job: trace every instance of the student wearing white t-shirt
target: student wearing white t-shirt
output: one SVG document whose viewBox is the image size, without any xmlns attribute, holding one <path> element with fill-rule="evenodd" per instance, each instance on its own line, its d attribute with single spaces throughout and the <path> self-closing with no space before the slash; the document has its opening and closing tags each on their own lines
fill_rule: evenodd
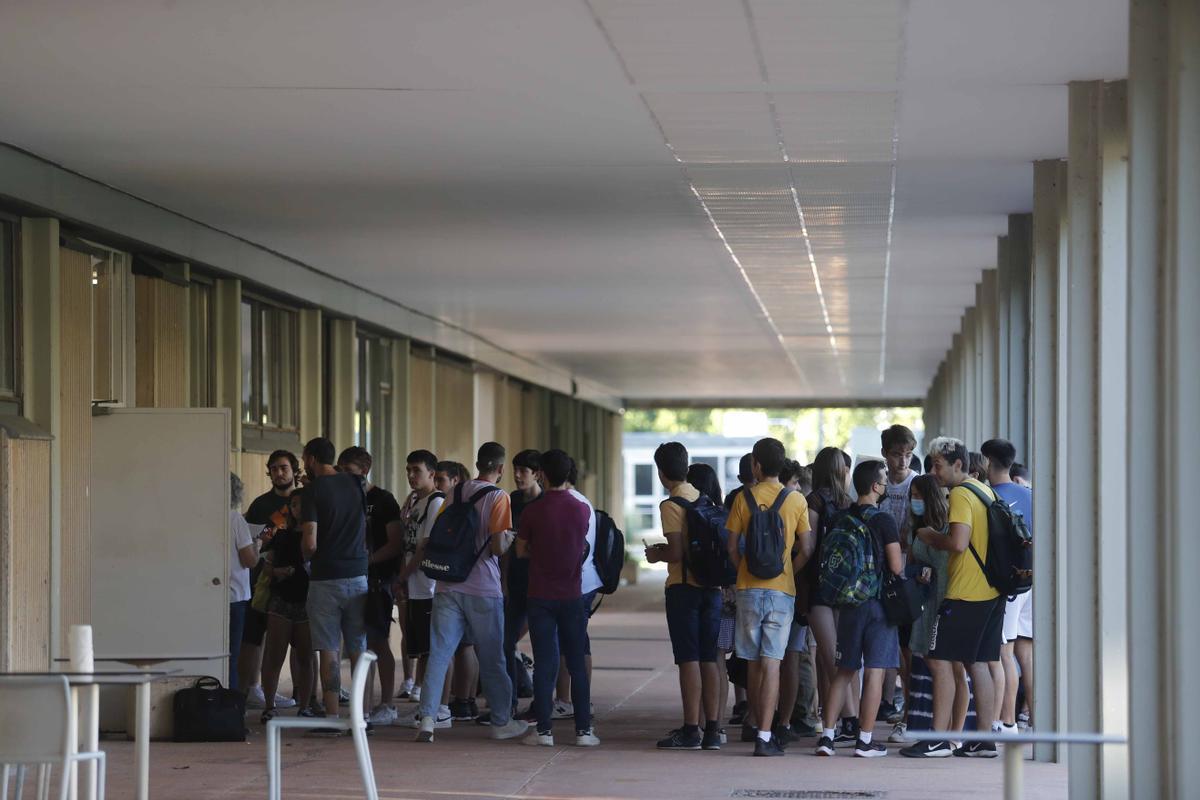
<svg viewBox="0 0 1200 800">
<path fill-rule="evenodd" d="M 231 551 L 229 580 L 230 600 L 229 635 L 229 680 L 230 688 L 237 689 L 237 671 L 236 666 L 241 644 L 246 613 L 250 598 L 249 569 L 257 564 L 259 541 L 252 536 L 249 526 L 240 512 L 245 486 L 236 474 L 230 473 L 231 494 L 230 521 L 230 533 Z"/>
<path fill-rule="evenodd" d="M 590 611 L 596 594 L 602 584 L 597 572 L 592 556 L 596 545 L 596 520 L 595 509 L 586 496 L 579 492 L 575 485 L 578 478 L 578 470 L 573 458 L 567 484 L 569 493 L 588 507 L 590 516 L 586 540 L 586 554 L 582 565 L 581 590 L 585 607 Z M 571 678 L 564 661 L 560 665 L 556 689 L 556 699 L 554 704 L 553 719 L 573 718 L 574 711 L 570 701 L 571 693 Z M 585 622 L 584 641 L 585 665 L 590 681 L 592 670 L 592 657 L 586 625 L 590 620 L 590 614 Z"/>
<path fill-rule="evenodd" d="M 886 493 L 880 499 L 878 507 L 889 514 L 895 523 L 904 557 L 907 556 L 907 544 L 912 536 L 908 528 L 910 521 L 910 490 L 912 481 L 916 474 L 911 468 L 916 442 L 914 433 L 906 426 L 895 424 L 881 432 L 881 452 L 887 467 Z M 903 718 L 901 708 L 894 695 L 897 671 L 888 669 L 885 674 L 881 704 L 886 707 L 886 722 L 898 725 Z M 911 652 L 908 647 L 912 626 L 902 626 L 900 631 L 901 655 L 899 672 L 903 693 L 901 699 L 907 701 L 911 662 Z"/>
<path fill-rule="evenodd" d="M 418 450 L 407 455 L 406 474 L 412 491 L 402 508 L 401 515 L 405 535 L 404 564 L 396 580 L 399 594 L 405 595 L 404 638 L 408 657 L 417 659 L 414 686 L 409 690 L 413 700 L 419 700 L 419 688 L 423 681 L 430 649 L 431 614 L 436 582 L 425 575 L 419 568 L 425 545 L 444 500 L 444 494 L 435 490 L 434 478 L 438 461 L 436 456 L 428 450 Z"/>
</svg>

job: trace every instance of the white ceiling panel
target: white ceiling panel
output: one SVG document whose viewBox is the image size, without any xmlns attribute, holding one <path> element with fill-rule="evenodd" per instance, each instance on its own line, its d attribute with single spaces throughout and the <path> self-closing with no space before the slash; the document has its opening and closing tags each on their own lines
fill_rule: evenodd
<svg viewBox="0 0 1200 800">
<path fill-rule="evenodd" d="M 631 399 L 911 398 L 924 393 L 1012 214 L 1031 210 L 1032 160 L 1066 155 L 1066 81 L 1122 77 L 1126 71 L 1127 0 L 498 0 L 390 0 L 167 3 L 158 0 L 0 2 L 0 139 L 475 333 L 526 357 L 559 365 Z M 19 196 L 20 188 L 2 175 L 0 191 Z"/>
</svg>

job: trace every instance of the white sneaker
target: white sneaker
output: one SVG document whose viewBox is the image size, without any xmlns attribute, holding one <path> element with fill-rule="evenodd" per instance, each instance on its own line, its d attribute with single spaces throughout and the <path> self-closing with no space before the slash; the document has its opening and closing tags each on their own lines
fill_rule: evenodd
<svg viewBox="0 0 1200 800">
<path fill-rule="evenodd" d="M 600 740 L 594 733 L 593 729 L 590 729 L 576 733 L 575 747 L 594 747 L 600 745 Z"/>
<path fill-rule="evenodd" d="M 440 729 L 447 729 L 452 727 L 452 721 L 448 711 L 440 710 L 436 718 L 427 717 L 434 720 L 434 727 Z M 419 729 L 422 722 L 422 717 L 419 711 L 410 716 L 402 718 L 395 723 L 406 727 Z"/>
<path fill-rule="evenodd" d="M 537 746 L 554 747 L 553 734 L 541 734 L 536 731 L 522 740 L 522 745 L 533 746 Z"/>
<path fill-rule="evenodd" d="M 510 721 L 503 726 L 492 726 L 491 735 L 493 739 L 500 740 L 510 739 L 519 737 L 525 734 L 530 727 L 528 723 L 517 719 L 510 719 Z"/>
<path fill-rule="evenodd" d="M 1017 724 L 1009 725 L 1001 724 L 998 731 L 998 733 L 1003 736 L 1017 736 L 1020 732 Z"/>
<path fill-rule="evenodd" d="M 907 739 L 907 727 L 905 723 L 901 722 L 896 724 L 888 738 L 888 742 L 893 743 L 906 743 L 910 740 Z"/>
<path fill-rule="evenodd" d="M 558 720 L 561 719 L 572 719 L 574 715 L 573 705 L 569 702 L 561 701 L 555 701 L 552 713 L 552 719 Z"/>
<path fill-rule="evenodd" d="M 415 738 L 415 742 L 431 743 L 434 739 L 434 731 L 437 726 L 433 718 L 429 716 L 425 716 L 419 720 L 418 726 L 418 732 Z"/>
<path fill-rule="evenodd" d="M 275 708 L 280 709 L 289 709 L 294 708 L 297 704 L 294 698 L 283 696 L 277 693 L 275 696 Z M 260 687 L 259 691 L 262 691 Z"/>
<path fill-rule="evenodd" d="M 380 726 L 391 726 L 397 721 L 398 715 L 396 710 L 392 705 L 380 704 L 373 709 L 368 717 L 368 721 L 373 725 Z"/>
<path fill-rule="evenodd" d="M 245 708 L 250 709 L 261 709 L 265 708 L 265 695 L 261 685 L 251 687 L 247 694 Z"/>
<path fill-rule="evenodd" d="M 414 679 L 408 678 L 403 681 L 395 698 L 406 699 L 410 698 L 414 685 Z"/>
<path fill-rule="evenodd" d="M 418 685 L 414 685 L 411 689 L 408 698 L 410 702 L 416 703 L 420 703 L 421 693 L 421 687 Z"/>
</svg>

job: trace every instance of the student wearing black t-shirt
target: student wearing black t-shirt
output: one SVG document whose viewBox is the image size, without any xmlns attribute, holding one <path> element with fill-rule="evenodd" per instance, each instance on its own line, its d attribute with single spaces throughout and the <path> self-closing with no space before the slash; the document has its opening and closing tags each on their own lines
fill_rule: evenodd
<svg viewBox="0 0 1200 800">
<path fill-rule="evenodd" d="M 247 694 L 247 708 L 266 708 L 267 704 L 260 678 L 264 641 L 268 628 L 268 610 L 270 594 L 270 576 L 264 575 L 261 562 L 252 570 L 250 578 L 253 595 L 247 614 L 237 666 L 239 685 Z M 289 497 L 297 484 L 299 462 L 294 454 L 286 450 L 276 450 L 267 458 L 267 471 L 273 488 L 252 501 L 244 516 L 254 536 L 265 530 L 263 542 L 270 542 L 274 532 L 286 529 L 288 522 Z M 294 700 L 272 698 L 271 707 L 290 708 L 298 701 L 305 704 L 309 699 L 308 695 L 296 694 Z M 309 651 L 291 654 L 293 674 L 300 668 L 296 662 Z"/>
<path fill-rule="evenodd" d="M 370 482 L 369 475 L 373 460 L 368 451 L 356 445 L 343 451 L 338 458 L 338 469 L 366 480 L 366 498 L 369 591 L 365 620 L 367 646 L 378 656 L 377 667 L 381 688 L 381 703 L 371 711 L 369 722 L 387 727 L 396 721 L 397 711 L 390 701 L 395 693 L 395 658 L 390 646 L 389 635 L 395 601 L 392 585 L 399 570 L 399 560 L 404 550 L 404 534 L 399 503 L 391 492 Z"/>
<path fill-rule="evenodd" d="M 504 645 L 507 667 L 513 685 L 512 696 L 512 710 L 515 714 L 522 682 L 521 675 L 524 668 L 517 654 L 517 645 L 527 632 L 527 608 L 529 577 L 529 560 L 517 558 L 514 550 L 510 549 L 505 558 L 505 626 Z M 512 460 L 514 481 L 517 487 L 510 495 L 510 500 L 513 529 L 517 530 L 522 511 L 530 504 L 541 498 L 543 490 L 540 484 L 541 455 L 537 450 L 525 449 L 516 454 Z"/>
<path fill-rule="evenodd" d="M 353 663 L 366 646 L 364 620 L 368 590 L 368 557 L 366 545 L 365 482 L 357 476 L 336 471 L 334 445 L 326 438 L 316 438 L 306 443 L 302 457 L 309 480 L 303 495 L 301 521 L 301 551 L 310 563 L 310 585 L 306 604 L 314 647 L 318 654 L 325 715 L 337 717 L 340 685 L 340 653 L 343 639 Z"/>
<path fill-rule="evenodd" d="M 275 716 L 275 699 L 282 665 L 290 643 L 293 653 L 303 656 L 293 659 L 292 674 L 297 697 L 307 699 L 311 696 L 313 677 L 311 658 L 307 657 L 313 650 L 306 606 L 309 578 L 301 548 L 300 520 L 303 488 L 291 492 L 287 524 L 273 535 L 264 564 L 264 573 L 269 576 L 270 592 L 267 615 L 268 627 L 262 673 L 265 707 L 262 718 L 264 724 Z M 311 710 L 306 707 L 300 714 L 311 715 Z"/>
<path fill-rule="evenodd" d="M 887 756 L 886 745 L 873 740 L 873 732 L 880 701 L 885 670 L 898 668 L 900 655 L 897 628 L 887 622 L 881 600 L 876 595 L 857 606 L 840 607 L 837 623 L 837 652 L 836 671 L 830 683 L 829 703 L 823 710 L 823 734 L 816 749 L 816 755 L 833 755 L 836 724 L 846 689 L 861 664 L 863 670 L 862 689 L 860 705 L 860 726 L 854 753 L 860 757 Z M 884 574 L 900 575 L 903 566 L 897 526 L 891 515 L 876 507 L 887 491 L 887 469 L 884 461 L 863 461 L 855 468 L 852 478 L 858 501 L 846 512 L 864 522 L 874 540 L 871 544 L 882 559 L 876 566 Z"/>
</svg>

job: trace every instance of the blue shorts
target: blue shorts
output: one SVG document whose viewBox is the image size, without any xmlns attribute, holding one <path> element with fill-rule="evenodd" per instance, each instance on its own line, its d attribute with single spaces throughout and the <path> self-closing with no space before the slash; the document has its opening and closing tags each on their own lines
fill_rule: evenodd
<svg viewBox="0 0 1200 800">
<path fill-rule="evenodd" d="M 885 618 L 882 602 L 873 598 L 856 607 L 848 606 L 838 608 L 837 629 L 837 647 L 835 655 L 836 666 L 840 669 L 849 670 L 882 668 L 890 669 L 899 667 L 900 658 L 898 632 L 896 627 L 889 624 Z"/>
<path fill-rule="evenodd" d="M 737 625 L 735 633 L 735 649 L 738 657 L 748 661 L 755 661 L 761 658 L 783 659 L 790 636 L 796 598 L 784 592 L 770 589 L 752 588 L 737 590 Z"/>
<path fill-rule="evenodd" d="M 719 631 L 721 606 L 721 594 L 719 589 L 694 587 L 688 584 L 675 584 L 665 589 L 667 623 L 675 664 L 691 662 L 715 662 L 717 658 L 717 643 Z"/>
<path fill-rule="evenodd" d="M 366 648 L 365 616 L 368 586 L 366 575 L 352 578 L 310 581 L 306 604 L 313 650 L 340 651 L 344 640 L 348 654 L 362 653 Z"/>
</svg>

